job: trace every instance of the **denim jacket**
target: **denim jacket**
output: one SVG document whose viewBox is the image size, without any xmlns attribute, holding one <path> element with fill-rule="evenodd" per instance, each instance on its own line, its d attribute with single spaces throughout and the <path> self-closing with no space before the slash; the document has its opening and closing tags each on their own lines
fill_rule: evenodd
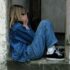
<svg viewBox="0 0 70 70">
<path fill-rule="evenodd" d="M 30 28 L 32 27 L 28 27 L 31 29 L 27 29 L 19 22 L 15 22 L 11 27 L 9 33 L 9 39 L 10 45 L 12 56 L 12 58 L 13 60 L 22 62 L 29 61 L 30 60 L 28 55 L 27 54 L 26 50 L 28 45 L 30 45 L 33 40 L 35 32 L 34 34 L 34 31 Z"/>
</svg>

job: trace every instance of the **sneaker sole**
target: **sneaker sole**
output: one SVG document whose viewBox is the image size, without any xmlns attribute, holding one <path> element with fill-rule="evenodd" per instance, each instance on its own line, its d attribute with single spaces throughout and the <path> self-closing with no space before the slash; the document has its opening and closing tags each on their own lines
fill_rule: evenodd
<svg viewBox="0 0 70 70">
<path fill-rule="evenodd" d="M 63 57 L 63 59 L 51 58 L 45 58 L 48 60 L 52 60 L 56 61 L 54 60 L 61 61 L 65 60 Z"/>
</svg>

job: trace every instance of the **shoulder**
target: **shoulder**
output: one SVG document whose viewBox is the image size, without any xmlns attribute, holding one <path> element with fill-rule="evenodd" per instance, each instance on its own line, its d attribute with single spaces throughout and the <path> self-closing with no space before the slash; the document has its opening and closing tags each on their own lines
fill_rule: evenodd
<svg viewBox="0 0 70 70">
<path fill-rule="evenodd" d="M 20 29 L 22 28 L 22 24 L 19 22 L 15 22 L 11 27 L 11 29 L 15 31 L 15 30 Z"/>
</svg>

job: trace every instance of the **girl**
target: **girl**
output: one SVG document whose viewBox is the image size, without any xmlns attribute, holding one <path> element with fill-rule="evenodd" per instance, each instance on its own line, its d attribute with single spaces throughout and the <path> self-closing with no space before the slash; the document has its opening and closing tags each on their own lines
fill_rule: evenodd
<svg viewBox="0 0 70 70">
<path fill-rule="evenodd" d="M 28 17 L 27 12 L 27 11 L 23 6 L 17 5 L 13 5 L 10 10 L 10 27 L 9 38 L 11 51 L 12 55 L 12 59 L 15 61 L 24 62 L 29 61 L 35 59 L 41 58 L 43 56 L 45 49 L 47 49 L 46 54 L 46 58 L 49 60 L 56 60 L 54 59 L 59 60 L 63 60 L 63 56 L 57 49 L 56 51 L 55 45 L 57 42 L 57 40 L 53 31 L 53 27 L 51 22 L 49 21 L 51 20 L 46 19 L 48 20 L 42 20 L 39 25 L 35 33 L 34 32 L 31 28 Z"/>
</svg>

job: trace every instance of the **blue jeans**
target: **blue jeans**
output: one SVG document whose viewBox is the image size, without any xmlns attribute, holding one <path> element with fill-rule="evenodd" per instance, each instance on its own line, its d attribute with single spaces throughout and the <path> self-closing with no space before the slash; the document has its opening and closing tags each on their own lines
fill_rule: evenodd
<svg viewBox="0 0 70 70">
<path fill-rule="evenodd" d="M 32 42 L 27 48 L 27 52 L 29 57 L 31 58 L 29 59 L 34 59 L 39 58 L 44 54 L 44 50 L 47 48 L 49 48 L 53 46 L 54 44 L 58 42 L 56 38 L 53 30 L 53 26 L 51 22 L 48 20 L 42 20 L 39 25 L 35 34 L 34 40 Z"/>
</svg>

